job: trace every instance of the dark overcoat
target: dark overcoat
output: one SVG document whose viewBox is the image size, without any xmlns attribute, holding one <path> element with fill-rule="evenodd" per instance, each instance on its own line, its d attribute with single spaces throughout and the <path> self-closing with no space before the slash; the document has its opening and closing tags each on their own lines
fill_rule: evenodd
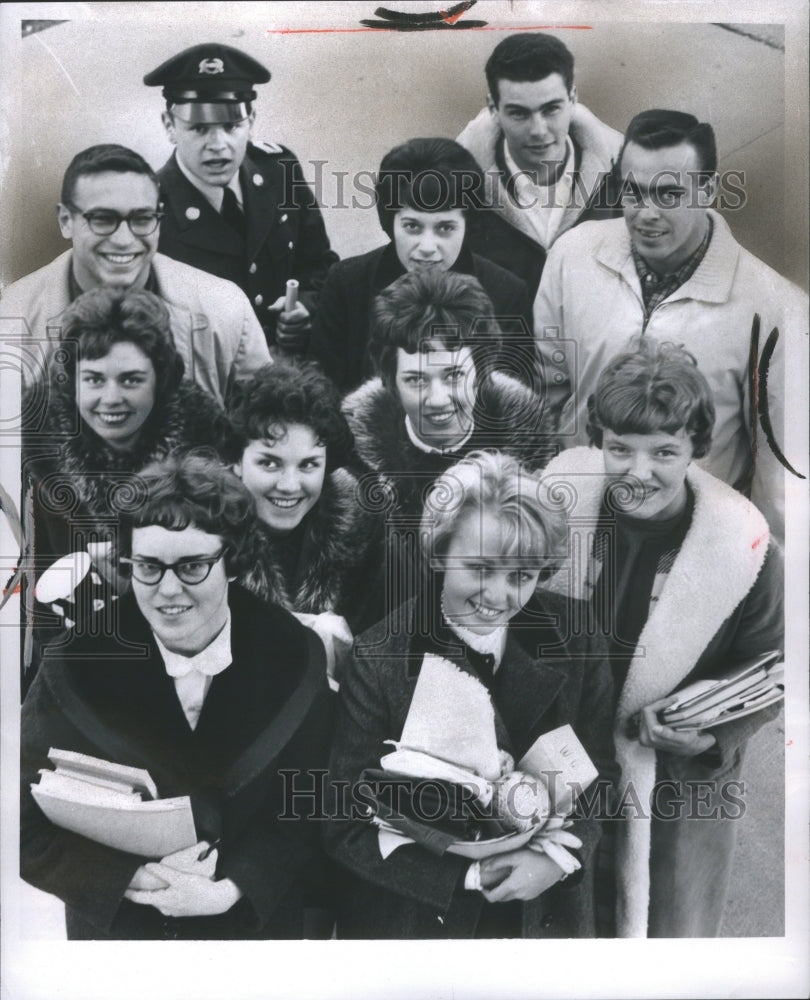
<svg viewBox="0 0 810 1000">
<path fill-rule="evenodd" d="M 330 270 L 323 288 L 309 349 L 309 357 L 318 362 L 343 393 L 348 393 L 376 374 L 368 351 L 372 305 L 377 294 L 406 272 L 398 259 L 394 245 L 390 243 L 367 253 L 338 262 Z M 491 300 L 504 334 L 505 346 L 498 362 L 513 374 L 534 371 L 534 348 L 532 330 L 532 301 L 522 280 L 505 268 L 463 249 L 451 270 L 476 277 Z"/>
<path fill-rule="evenodd" d="M 318 294 L 330 266 L 339 258 L 331 249 L 320 208 L 295 155 L 284 146 L 268 143 L 250 143 L 239 173 L 243 197 L 246 233 L 243 237 L 233 229 L 181 172 L 174 154 L 158 174 L 165 213 L 161 226 L 159 250 L 168 256 L 236 283 L 247 295 L 271 344 L 274 339 L 276 315 L 267 309 L 280 296 L 284 295 L 287 278 L 298 279 L 301 302 L 313 313 Z"/>
<path fill-rule="evenodd" d="M 189 726 L 152 634 L 131 595 L 121 599 L 118 636 L 74 636 L 70 644 L 48 649 L 21 711 L 21 875 L 27 882 L 64 900 L 69 937 L 89 939 L 257 939 L 301 937 L 303 896 L 320 864 L 317 826 L 303 818 L 280 819 L 286 805 L 284 770 L 322 769 L 327 760 L 331 711 L 321 642 L 285 610 L 264 603 L 234 584 L 230 591 L 232 664 L 213 678 L 196 729 Z M 75 751 L 149 770 L 162 798 L 190 795 L 198 838 L 210 841 L 220 837 L 216 877 L 232 879 L 245 895 L 226 914 L 205 917 L 166 918 L 154 907 L 136 904 L 122 897 L 133 875 L 145 859 L 94 842 L 52 825 L 34 801 L 29 786 L 48 763 L 49 747 Z"/>
<path fill-rule="evenodd" d="M 512 622 L 493 691 L 498 745 L 519 760 L 542 733 L 570 723 L 605 781 L 615 778 L 611 732 L 611 677 L 600 639 L 575 633 L 575 604 L 555 595 L 541 594 L 532 608 L 541 622 Z M 362 819 L 346 819 L 352 803 L 347 799 L 325 827 L 326 847 L 345 872 L 338 917 L 338 936 L 374 938 L 462 938 L 475 936 L 483 902 L 482 894 L 462 889 L 469 860 L 452 854 L 434 855 L 418 844 L 402 846 L 384 860 L 379 852 L 377 828 Z M 329 769 L 332 780 L 352 788 L 365 768 L 378 768 L 381 757 L 392 749 L 383 741 L 400 738 L 417 682 L 421 660 L 415 600 L 391 616 L 356 640 L 357 653 L 341 685 L 339 713 Z M 586 937 L 594 935 L 592 860 L 599 833 L 599 821 L 593 816 L 575 822 L 573 831 L 582 839 L 583 878 L 557 884 L 533 901 L 522 904 L 522 932 L 525 937 Z M 448 656 L 462 671 L 478 676 L 467 656 Z"/>
</svg>

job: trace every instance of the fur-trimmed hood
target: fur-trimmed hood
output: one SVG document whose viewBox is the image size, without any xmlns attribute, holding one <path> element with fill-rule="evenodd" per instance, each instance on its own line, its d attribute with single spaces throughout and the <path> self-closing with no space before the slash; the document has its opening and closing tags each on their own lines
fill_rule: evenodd
<svg viewBox="0 0 810 1000">
<path fill-rule="evenodd" d="M 693 464 L 687 470 L 687 481 L 694 494 L 694 509 L 691 524 L 656 604 L 641 633 L 637 645 L 645 654 L 633 658 L 619 699 L 614 734 L 623 787 L 633 784 L 639 801 L 649 803 L 656 777 L 656 751 L 626 737 L 627 721 L 643 707 L 669 694 L 685 679 L 717 632 L 749 593 L 761 571 L 770 542 L 766 520 L 745 497 Z M 565 509 L 572 527 L 590 535 L 598 518 L 606 484 L 603 455 L 600 449 L 581 447 L 565 451 L 549 464 L 543 477 L 546 502 L 556 510 Z M 619 845 L 617 930 L 621 937 L 646 936 L 649 899 L 650 818 L 633 818 L 624 825 L 626 835 Z M 588 544 L 569 548 L 579 554 L 575 564 L 561 569 L 546 585 L 550 590 L 582 597 L 591 552 Z"/>
<path fill-rule="evenodd" d="M 272 534 L 261 528 L 255 533 L 252 569 L 240 580 L 244 586 L 265 600 L 278 603 L 292 611 L 316 614 L 326 611 L 334 611 L 353 621 L 364 603 L 361 586 L 372 587 L 374 582 L 362 571 L 367 567 L 376 565 L 381 536 L 376 514 L 359 502 L 357 478 L 344 468 L 338 468 L 327 478 L 320 498 L 307 517 L 305 545 L 308 558 L 305 573 L 296 594 L 289 592 L 274 550 Z"/>
<path fill-rule="evenodd" d="M 533 239 L 537 239 L 536 231 L 523 210 L 510 197 L 504 185 L 500 160 L 499 145 L 503 134 L 496 117 L 485 107 L 466 127 L 457 139 L 475 157 L 485 174 L 485 190 L 487 201 L 498 209 L 514 227 Z M 577 155 L 577 186 L 590 196 L 599 190 L 605 176 L 612 170 L 622 145 L 622 135 L 602 122 L 582 104 L 576 104 L 571 120 L 569 133 Z M 570 205 L 565 211 L 559 230 L 560 234 L 574 226 L 585 206 Z"/>
<path fill-rule="evenodd" d="M 368 381 L 344 399 L 343 409 L 353 432 L 357 454 L 365 466 L 393 485 L 397 495 L 396 507 L 421 510 L 423 491 L 430 481 L 472 449 L 494 448 L 512 455 L 531 468 L 541 468 L 556 451 L 556 442 L 541 399 L 523 384 L 499 372 L 493 372 L 482 380 L 479 386 L 474 414 L 475 428 L 469 442 L 456 452 L 437 455 L 424 453 L 415 447 L 408 436 L 400 403 L 378 377 Z"/>
<path fill-rule="evenodd" d="M 135 446 L 125 451 L 112 448 L 84 425 L 72 399 L 60 393 L 50 393 L 43 426 L 35 428 L 30 424 L 24 431 L 24 470 L 66 515 L 77 512 L 105 517 L 116 512 L 116 498 L 125 503 L 131 502 L 138 494 L 132 477 L 150 462 L 175 452 L 202 446 L 217 447 L 221 428 L 222 411 L 214 399 L 193 382 L 182 380 L 161 412 L 155 411 L 149 417 Z M 31 415 L 42 392 L 34 387 L 24 395 L 23 412 Z"/>
</svg>

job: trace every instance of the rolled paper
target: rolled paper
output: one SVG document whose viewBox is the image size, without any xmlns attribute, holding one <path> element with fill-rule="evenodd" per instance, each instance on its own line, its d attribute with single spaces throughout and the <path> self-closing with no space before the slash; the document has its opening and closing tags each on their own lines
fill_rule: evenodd
<svg viewBox="0 0 810 1000">
<path fill-rule="evenodd" d="M 284 311 L 289 312 L 293 310 L 297 304 L 298 300 L 298 294 L 299 282 L 295 279 L 288 279 L 286 283 L 286 289 Z"/>
<path fill-rule="evenodd" d="M 551 806 L 545 782 L 541 779 L 520 771 L 515 771 L 494 782 L 494 799 L 496 812 L 499 818 L 512 829 L 523 832 L 545 821 L 551 813 Z"/>
</svg>

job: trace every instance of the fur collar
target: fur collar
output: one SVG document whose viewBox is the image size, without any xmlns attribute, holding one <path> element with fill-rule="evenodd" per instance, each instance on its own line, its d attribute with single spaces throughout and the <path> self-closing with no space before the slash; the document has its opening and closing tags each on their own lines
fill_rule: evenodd
<svg viewBox="0 0 810 1000">
<path fill-rule="evenodd" d="M 669 694 L 689 673 L 715 634 L 752 588 L 763 565 L 769 542 L 767 523 L 757 509 L 739 493 L 693 464 L 686 473 L 696 501 L 692 521 L 656 606 L 643 628 L 637 647 L 645 653 L 633 659 L 619 700 L 614 733 L 618 761 L 622 768 L 622 785 L 632 783 L 641 802 L 648 802 L 655 782 L 656 753 L 625 737 L 627 720 L 644 706 Z M 570 522 L 588 532 L 598 515 L 606 482 L 602 452 L 596 448 L 576 448 L 562 453 L 549 465 L 543 478 L 546 502 L 558 510 L 564 505 Z M 650 820 L 634 819 L 625 823 L 626 837 L 620 842 L 618 860 L 618 929 L 621 937 L 646 937 L 649 893 Z M 563 594 L 570 588 L 580 597 L 590 550 L 588 545 L 570 550 L 579 554 L 576 565 L 560 570 L 546 586 Z"/>
<path fill-rule="evenodd" d="M 428 472 L 438 475 L 441 466 L 448 466 L 474 448 L 495 446 L 533 467 L 544 464 L 554 449 L 554 438 L 548 427 L 541 400 L 520 382 L 500 372 L 492 372 L 479 386 L 476 407 L 476 428 L 470 441 L 456 453 L 442 457 L 424 454 L 411 443 L 406 430 L 403 411 L 396 397 L 385 388 L 380 378 L 370 379 L 344 399 L 343 408 L 354 436 L 357 454 L 367 468 L 389 479 L 395 479 L 399 507 L 416 503 L 421 511 L 421 495 L 427 483 L 425 477 Z M 482 438 L 478 425 L 493 430 L 488 438 Z"/>
<path fill-rule="evenodd" d="M 320 499 L 308 516 L 307 531 L 307 545 L 312 554 L 303 580 L 296 595 L 289 593 L 273 550 L 272 534 L 262 530 L 256 534 L 253 566 L 242 580 L 243 585 L 265 600 L 277 603 L 295 612 L 318 613 L 330 610 L 345 614 L 347 602 L 353 600 L 348 581 L 363 562 L 374 539 L 374 515 L 359 502 L 357 495 L 357 479 L 347 470 L 342 468 L 334 471 L 325 483 Z"/>
<path fill-rule="evenodd" d="M 108 516 L 115 507 L 113 492 L 124 502 L 132 502 L 133 476 L 152 460 L 163 458 L 170 452 L 201 446 L 215 447 L 218 443 L 220 408 L 210 395 L 193 383 L 185 380 L 179 385 L 161 414 L 153 413 L 134 448 L 125 452 L 109 447 L 100 437 L 83 426 L 72 400 L 61 394 L 50 393 L 44 430 L 26 442 L 27 468 L 36 480 L 45 485 L 61 509 L 63 500 L 69 500 L 73 512 L 79 510 L 100 516 Z M 34 399 L 39 393 L 33 388 L 27 396 Z"/>
</svg>

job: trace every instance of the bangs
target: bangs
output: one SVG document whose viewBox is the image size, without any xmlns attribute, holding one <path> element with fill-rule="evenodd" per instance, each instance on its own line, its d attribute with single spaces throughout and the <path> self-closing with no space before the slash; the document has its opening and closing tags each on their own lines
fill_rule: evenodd
<svg viewBox="0 0 810 1000">
<path fill-rule="evenodd" d="M 600 425 L 622 435 L 628 434 L 649 435 L 659 433 L 675 434 L 682 430 L 688 431 L 690 422 L 694 412 L 693 400 L 670 386 L 658 385 L 654 393 L 640 395 L 634 394 L 630 402 L 625 387 L 618 387 L 615 392 L 607 392 L 598 400 L 597 417 Z"/>
</svg>

